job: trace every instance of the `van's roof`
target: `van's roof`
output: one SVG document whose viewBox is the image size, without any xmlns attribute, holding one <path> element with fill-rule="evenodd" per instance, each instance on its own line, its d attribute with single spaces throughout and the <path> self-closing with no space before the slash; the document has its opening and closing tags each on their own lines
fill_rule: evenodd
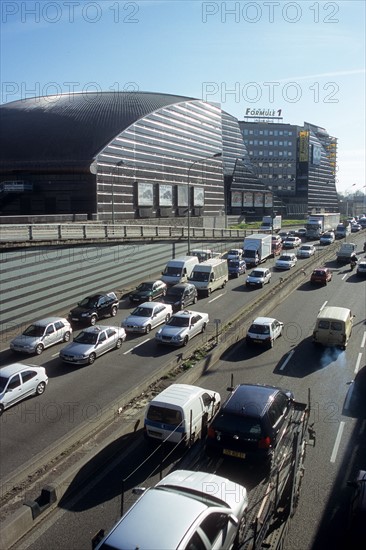
<svg viewBox="0 0 366 550">
<path fill-rule="evenodd" d="M 212 258 L 210 259 L 209 259 L 196 265 L 195 268 L 199 269 L 200 270 L 205 267 L 209 266 L 209 267 L 224 263 L 227 263 L 225 259 L 219 258 Z"/>
<path fill-rule="evenodd" d="M 181 263 L 182 262 L 186 262 L 192 260 L 196 261 L 197 263 L 197 257 L 195 256 L 182 256 L 184 257 L 180 257 L 172 259 L 168 261 L 169 264 L 177 262 Z"/>
<path fill-rule="evenodd" d="M 152 399 L 151 403 L 155 404 L 155 402 L 163 402 L 167 404 L 182 406 L 183 405 L 194 397 L 201 394 L 204 390 L 201 388 L 196 386 L 184 384 L 172 384 Z"/>
<path fill-rule="evenodd" d="M 348 318 L 351 314 L 351 313 L 350 309 L 341 307 L 331 306 L 324 306 L 320 311 L 318 315 L 318 319 L 322 319 L 326 318 L 338 320 L 344 320 Z"/>
</svg>

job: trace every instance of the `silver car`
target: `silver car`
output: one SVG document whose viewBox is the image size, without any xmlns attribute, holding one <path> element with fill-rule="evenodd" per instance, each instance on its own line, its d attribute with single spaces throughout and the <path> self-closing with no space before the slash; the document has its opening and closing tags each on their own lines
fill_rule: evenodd
<svg viewBox="0 0 366 550">
<path fill-rule="evenodd" d="M 173 312 L 171 305 L 159 302 L 145 302 L 133 310 L 131 314 L 127 318 L 123 320 L 121 326 L 125 329 L 127 333 L 141 333 L 145 334 L 149 333 L 151 329 L 169 320 Z"/>
<path fill-rule="evenodd" d="M 34 365 L 28 365 L 21 363 L 15 363 L 0 369 L 0 416 L 4 410 L 22 400 L 32 395 L 40 395 L 44 393 L 48 380 L 45 368 Z"/>
<path fill-rule="evenodd" d="M 288 270 L 295 266 L 297 262 L 297 258 L 295 254 L 293 253 L 289 253 L 287 254 L 283 254 L 276 260 L 275 264 L 275 268 L 279 270 Z"/>
<path fill-rule="evenodd" d="M 70 324 L 66 319 L 58 317 L 49 317 L 35 322 L 26 328 L 23 333 L 19 335 L 10 342 L 10 349 L 15 352 L 40 355 L 44 349 L 54 345 L 60 342 L 69 342 L 72 332 L 72 328 Z"/>
<path fill-rule="evenodd" d="M 256 269 L 252 271 L 249 275 L 246 280 L 246 287 L 263 287 L 264 284 L 269 283 L 270 283 L 271 279 L 271 271 L 267 268 L 256 268 Z"/>
<path fill-rule="evenodd" d="M 296 254 L 298 258 L 309 258 L 315 254 L 316 250 L 315 246 L 311 244 L 302 244 L 298 249 Z"/>
<path fill-rule="evenodd" d="M 75 364 L 93 364 L 96 358 L 113 349 L 119 349 L 126 337 L 126 333 L 124 329 L 120 327 L 95 325 L 80 332 L 79 334 L 73 341 L 60 351 L 59 357 L 65 362 Z"/>
<path fill-rule="evenodd" d="M 177 470 L 165 477 L 154 487 L 147 489 L 134 489 L 135 493 L 143 491 L 142 495 L 113 528 L 107 536 L 96 546 L 96 550 L 136 548 L 163 550 L 194 549 L 214 549 L 227 550 L 242 545 L 244 541 L 246 516 L 248 501 L 246 488 L 230 480 L 214 474 L 199 471 Z"/>
<path fill-rule="evenodd" d="M 159 329 L 155 336 L 156 342 L 159 344 L 167 344 L 177 346 L 185 346 L 192 337 L 204 332 L 209 321 L 209 317 L 207 313 L 201 313 L 193 311 L 180 311 L 182 312 L 175 313 L 165 325 Z"/>
</svg>

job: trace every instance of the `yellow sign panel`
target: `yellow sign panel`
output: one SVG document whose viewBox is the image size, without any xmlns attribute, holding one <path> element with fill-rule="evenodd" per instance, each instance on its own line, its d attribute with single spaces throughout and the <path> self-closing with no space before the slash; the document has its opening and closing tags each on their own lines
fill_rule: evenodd
<svg viewBox="0 0 366 550">
<path fill-rule="evenodd" d="M 300 131 L 299 134 L 299 162 L 308 162 L 309 158 L 309 149 L 308 134 L 310 134 L 306 131 Z"/>
</svg>

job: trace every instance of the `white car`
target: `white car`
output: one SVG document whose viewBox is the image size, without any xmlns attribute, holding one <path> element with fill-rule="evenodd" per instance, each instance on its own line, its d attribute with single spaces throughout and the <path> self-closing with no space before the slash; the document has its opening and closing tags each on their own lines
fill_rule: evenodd
<svg viewBox="0 0 366 550">
<path fill-rule="evenodd" d="M 159 344 L 165 344 L 177 346 L 186 346 L 189 340 L 198 334 L 204 332 L 209 321 L 209 317 L 207 313 L 201 313 L 193 311 L 189 311 L 185 310 L 174 314 L 167 322 L 164 326 L 159 329 L 155 336 L 156 342 Z"/>
<path fill-rule="evenodd" d="M 305 228 L 301 228 L 297 230 L 297 234 L 300 238 L 305 237 L 306 237 L 306 230 Z"/>
<path fill-rule="evenodd" d="M 270 283 L 271 279 L 271 271 L 267 268 L 256 268 L 251 272 L 247 278 L 245 283 L 246 287 L 263 287 L 265 283 Z"/>
<path fill-rule="evenodd" d="M 276 319 L 267 317 L 257 317 L 253 322 L 249 328 L 247 332 L 246 339 L 247 344 L 251 344 L 253 343 L 267 346 L 271 348 L 273 347 L 275 339 L 281 336 L 284 324 Z"/>
<path fill-rule="evenodd" d="M 233 259 L 240 260 L 241 260 L 243 256 L 243 250 L 241 249 L 230 249 L 227 254 L 227 260 Z"/>
<path fill-rule="evenodd" d="M 150 332 L 150 330 L 159 325 L 168 321 L 173 313 L 172 306 L 161 302 L 145 302 L 133 310 L 131 314 L 127 318 L 122 321 L 121 326 L 125 329 L 127 333 L 141 333 L 146 334 Z"/>
<path fill-rule="evenodd" d="M 320 244 L 323 245 L 328 245 L 332 244 L 335 240 L 335 234 L 332 232 L 327 232 L 320 236 Z"/>
<path fill-rule="evenodd" d="M 288 254 L 283 254 L 276 260 L 275 264 L 275 268 L 279 270 L 286 270 L 290 269 L 295 266 L 297 262 L 297 258 L 295 254 L 293 253 L 286 253 Z"/>
<path fill-rule="evenodd" d="M 228 550 L 241 547 L 244 542 L 248 502 L 247 491 L 245 487 L 215 474 L 198 471 L 176 470 L 165 477 L 154 486 L 147 489 L 135 488 L 133 493 L 142 495 L 104 538 L 97 536 L 95 550 L 118 549 L 181 549 L 199 550 L 210 549 Z"/>
<path fill-rule="evenodd" d="M 288 236 L 283 242 L 283 248 L 286 249 L 296 248 L 300 246 L 301 246 L 302 242 L 300 238 L 296 236 Z"/>
<path fill-rule="evenodd" d="M 78 334 L 71 343 L 61 350 L 59 356 L 62 361 L 69 363 L 82 365 L 83 364 L 93 364 L 96 358 L 114 349 L 119 349 L 126 338 L 126 332 L 122 327 L 95 325 L 85 329 Z"/>
<path fill-rule="evenodd" d="M 0 369 L 0 416 L 4 410 L 22 400 L 32 395 L 40 395 L 44 393 L 48 380 L 45 368 L 39 366 L 20 363 L 15 363 Z"/>
<path fill-rule="evenodd" d="M 43 350 L 60 342 L 69 342 L 72 332 L 72 328 L 69 322 L 65 318 L 55 317 L 49 317 L 35 322 L 26 328 L 23 333 L 19 335 L 10 342 L 10 349 L 15 352 L 40 355 L 43 351 Z"/>
<path fill-rule="evenodd" d="M 300 258 L 308 258 L 314 255 L 316 251 L 315 245 L 311 244 L 302 244 L 298 249 L 296 253 L 297 257 Z"/>
<path fill-rule="evenodd" d="M 356 271 L 357 275 L 365 277 L 366 275 L 366 260 L 359 260 L 357 264 L 357 269 Z"/>
</svg>

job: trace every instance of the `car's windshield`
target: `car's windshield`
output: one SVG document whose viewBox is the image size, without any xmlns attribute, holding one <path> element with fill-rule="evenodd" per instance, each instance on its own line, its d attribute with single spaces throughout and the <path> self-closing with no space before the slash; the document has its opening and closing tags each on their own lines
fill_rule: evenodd
<svg viewBox="0 0 366 550">
<path fill-rule="evenodd" d="M 149 282 L 144 282 L 139 285 L 136 290 L 139 291 L 143 291 L 152 290 L 153 286 L 153 283 Z"/>
<path fill-rule="evenodd" d="M 88 344 L 92 345 L 97 343 L 98 335 L 99 334 L 82 331 L 78 336 L 74 338 L 74 342 L 84 344 Z"/>
<path fill-rule="evenodd" d="M 152 314 L 152 309 L 139 306 L 141 307 L 138 307 L 133 311 L 131 315 L 134 316 L 146 317 L 150 317 Z"/>
<path fill-rule="evenodd" d="M 0 392 L 3 392 L 9 379 L 7 377 L 1 376 L 0 377 Z"/>
<path fill-rule="evenodd" d="M 255 271 L 252 271 L 250 275 L 251 277 L 260 278 L 264 276 L 263 272 L 258 270 L 253 270 Z"/>
<path fill-rule="evenodd" d="M 189 280 L 196 281 L 206 282 L 210 279 L 209 278 L 210 273 L 206 271 L 193 271 Z"/>
<path fill-rule="evenodd" d="M 91 308 L 96 307 L 97 303 L 97 298 L 93 297 L 86 297 L 88 298 L 84 298 L 78 305 L 81 307 L 87 308 Z"/>
<path fill-rule="evenodd" d="M 165 269 L 163 274 L 165 275 L 176 276 L 181 276 L 182 272 L 182 268 L 181 267 L 177 267 L 167 266 Z"/>
<path fill-rule="evenodd" d="M 189 326 L 189 318 L 185 317 L 178 317 L 172 316 L 168 322 L 166 324 L 170 326 L 182 327 L 186 327 Z"/>
<path fill-rule="evenodd" d="M 270 332 L 270 328 L 268 325 L 252 324 L 249 330 L 250 333 L 263 334 L 269 334 Z"/>
<path fill-rule="evenodd" d="M 239 267 L 239 261 L 235 260 L 229 260 L 229 267 Z"/>
<path fill-rule="evenodd" d="M 169 298 L 170 296 L 179 297 L 183 294 L 184 290 L 184 289 L 175 288 L 171 288 L 167 291 L 166 298 Z"/>
<path fill-rule="evenodd" d="M 44 326 L 36 325 L 30 325 L 23 333 L 24 336 L 37 337 L 42 337 L 45 331 L 45 327 Z"/>
<path fill-rule="evenodd" d="M 291 261 L 291 257 L 290 256 L 286 256 L 282 255 L 284 256 L 280 256 L 279 260 L 282 261 Z"/>
</svg>

